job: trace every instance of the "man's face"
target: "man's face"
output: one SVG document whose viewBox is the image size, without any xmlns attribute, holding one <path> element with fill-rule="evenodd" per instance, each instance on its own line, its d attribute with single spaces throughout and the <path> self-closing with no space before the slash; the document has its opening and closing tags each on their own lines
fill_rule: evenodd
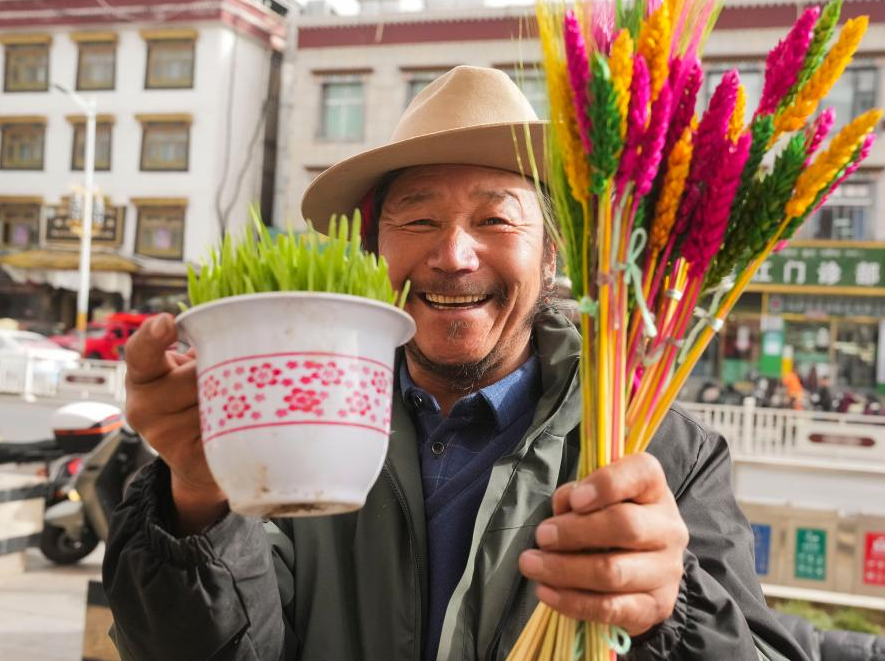
<svg viewBox="0 0 885 661">
<path fill-rule="evenodd" d="M 517 174 L 484 167 L 461 165 L 437 165 L 408 168 L 393 181 L 386 195 L 379 221 L 378 249 L 389 263 L 391 280 L 397 289 L 411 279 L 411 293 L 405 308 L 416 320 L 417 333 L 408 350 L 440 374 L 458 367 L 482 365 L 478 369 L 463 371 L 490 383 L 507 374 L 527 357 L 533 315 L 544 279 L 552 279 L 556 255 L 544 249 L 543 216 L 533 184 Z"/>
</svg>

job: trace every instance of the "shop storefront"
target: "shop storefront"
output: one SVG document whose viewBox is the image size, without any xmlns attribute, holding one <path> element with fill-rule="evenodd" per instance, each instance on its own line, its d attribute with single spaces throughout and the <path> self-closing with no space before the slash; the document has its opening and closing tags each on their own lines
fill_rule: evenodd
<svg viewBox="0 0 885 661">
<path fill-rule="evenodd" d="M 779 381 L 793 371 L 807 390 L 813 391 L 824 382 L 835 390 L 855 393 L 861 397 L 885 394 L 885 243 L 820 241 L 797 241 L 772 257 L 761 267 L 740 304 L 730 317 L 719 339 L 709 351 L 701 376 L 717 377 L 726 385 L 750 382 L 761 377 Z"/>
</svg>

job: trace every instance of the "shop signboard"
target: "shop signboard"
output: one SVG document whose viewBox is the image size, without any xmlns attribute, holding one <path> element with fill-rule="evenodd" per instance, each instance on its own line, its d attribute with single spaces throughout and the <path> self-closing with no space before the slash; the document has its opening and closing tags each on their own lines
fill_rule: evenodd
<svg viewBox="0 0 885 661">
<path fill-rule="evenodd" d="M 885 598 L 885 517 L 860 515 L 853 517 L 856 532 L 855 541 L 854 581 L 852 593 Z"/>
<path fill-rule="evenodd" d="M 784 321 L 782 317 L 765 315 L 761 318 L 760 327 L 762 334 L 762 348 L 759 360 L 759 372 L 764 376 L 774 378 L 780 378 L 782 374 L 784 346 Z"/>
<path fill-rule="evenodd" d="M 880 586 L 885 587 L 885 531 L 874 531 L 866 533 L 864 543 L 863 574 L 862 580 L 865 585 Z"/>
<path fill-rule="evenodd" d="M 799 579 L 821 581 L 826 581 L 827 557 L 827 530 L 816 528 L 797 527 L 795 537 L 794 578 Z"/>
<path fill-rule="evenodd" d="M 755 570 L 761 582 L 772 584 L 780 583 L 784 557 L 784 544 L 786 532 L 786 523 L 789 509 L 780 505 L 741 501 L 739 505 L 750 523 L 754 538 L 754 548 Z"/>
<path fill-rule="evenodd" d="M 753 523 L 751 525 L 754 537 L 754 546 L 755 568 L 756 574 L 763 577 L 768 575 L 770 571 L 771 559 L 771 525 L 762 523 Z"/>
<path fill-rule="evenodd" d="M 758 289 L 776 289 L 780 287 L 817 287 L 850 288 L 858 294 L 868 289 L 871 294 L 881 292 L 885 287 L 885 245 L 861 246 L 854 242 L 841 247 L 837 241 L 819 245 L 797 242 L 770 256 L 759 268 L 751 283 Z"/>
<path fill-rule="evenodd" d="M 70 203 L 65 203 L 60 205 L 47 205 L 46 210 L 46 216 L 44 228 L 44 239 L 47 244 L 62 245 L 78 245 L 80 241 L 80 220 L 72 216 Z M 106 203 L 100 218 L 100 222 L 94 222 L 92 239 L 95 244 L 111 247 L 119 247 L 122 243 L 126 206 L 117 207 Z"/>
</svg>

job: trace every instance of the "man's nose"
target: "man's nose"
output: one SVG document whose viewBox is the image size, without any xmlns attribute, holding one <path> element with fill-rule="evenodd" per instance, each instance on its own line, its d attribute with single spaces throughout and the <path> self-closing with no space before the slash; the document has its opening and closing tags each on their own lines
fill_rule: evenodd
<svg viewBox="0 0 885 661">
<path fill-rule="evenodd" d="M 479 267 L 479 259 L 477 253 L 477 241 L 471 234 L 460 227 L 456 226 L 451 228 L 442 236 L 432 252 L 428 261 L 429 267 L 447 272 L 474 271 Z"/>
</svg>

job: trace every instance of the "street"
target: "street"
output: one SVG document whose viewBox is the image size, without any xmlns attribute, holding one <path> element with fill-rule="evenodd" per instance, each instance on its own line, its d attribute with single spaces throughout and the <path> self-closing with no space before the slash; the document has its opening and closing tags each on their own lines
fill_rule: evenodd
<svg viewBox="0 0 885 661">
<path fill-rule="evenodd" d="M 73 661 L 81 659 L 87 584 L 89 580 L 100 580 L 101 567 L 104 545 L 100 545 L 93 553 L 76 565 L 64 567 L 54 565 L 45 559 L 36 548 L 26 552 L 26 569 L 24 573 L 0 577 L 0 658 L 4 661 Z"/>
</svg>

